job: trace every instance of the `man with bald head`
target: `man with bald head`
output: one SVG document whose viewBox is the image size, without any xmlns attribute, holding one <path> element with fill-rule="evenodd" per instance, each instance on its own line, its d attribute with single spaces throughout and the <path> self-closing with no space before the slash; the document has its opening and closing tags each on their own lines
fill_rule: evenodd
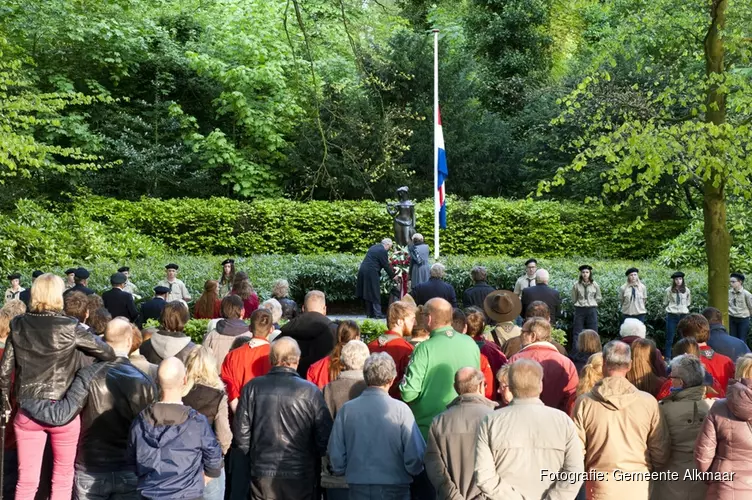
<svg viewBox="0 0 752 500">
<path fill-rule="evenodd" d="M 254 500 L 282 499 L 311 500 L 319 498 L 318 483 L 321 459 L 325 455 L 333 421 L 320 390 L 297 373 L 302 351 L 296 341 L 289 337 L 281 337 L 272 343 L 270 354 L 271 369 L 268 374 L 253 379 L 243 387 L 233 425 L 233 445 L 249 458 L 250 465 L 250 498 Z M 249 498 L 248 491 L 237 487 L 234 481 L 230 498 L 240 500 Z"/>
<path fill-rule="evenodd" d="M 455 331 L 452 326 L 453 307 L 449 302 L 440 298 L 433 298 L 426 303 L 430 338 L 416 346 L 400 386 L 403 401 L 409 404 L 423 436 L 427 440 L 429 428 L 434 417 L 446 409 L 447 405 L 458 396 L 454 386 L 455 373 L 462 367 L 480 368 L 480 351 L 475 341 L 468 336 Z"/>
<path fill-rule="evenodd" d="M 107 325 L 104 337 L 118 357 L 113 361 L 96 363 L 80 370 L 63 399 L 59 401 L 25 400 L 21 406 L 33 413 L 40 422 L 56 426 L 64 425 L 81 413 L 81 430 L 76 461 L 74 488 L 76 498 L 82 499 L 93 498 L 94 492 L 98 498 L 116 495 L 120 498 L 138 498 L 135 470 L 127 463 L 124 451 L 128 442 L 129 430 L 133 421 L 141 411 L 154 401 L 157 391 L 152 380 L 131 364 L 128 358 L 132 342 L 132 325 L 125 318 L 116 318 Z"/>
<path fill-rule="evenodd" d="M 221 448 L 206 417 L 181 402 L 186 380 L 186 371 L 182 362 L 173 356 L 162 361 L 158 370 L 158 381 L 161 392 L 160 400 L 142 411 L 131 428 L 127 453 L 130 463 L 135 467 L 138 478 L 138 491 L 142 498 L 166 500 L 179 499 L 199 499 L 203 497 L 205 483 L 221 475 L 223 464 Z"/>
<path fill-rule="evenodd" d="M 336 324 L 326 317 L 326 298 L 324 293 L 314 289 L 306 294 L 303 305 L 303 312 L 282 327 L 278 338 L 289 337 L 295 340 L 301 352 L 297 370 L 301 377 L 305 380 L 308 369 L 312 364 L 329 355 L 336 345 Z"/>
<path fill-rule="evenodd" d="M 439 499 L 465 498 L 479 498 L 481 494 L 474 478 L 474 466 L 476 437 L 479 424 L 486 416 L 494 411 L 496 404 L 484 397 L 485 381 L 483 373 L 478 369 L 471 367 L 464 367 L 456 372 L 454 386 L 458 396 L 448 405 L 447 410 L 435 417 L 430 428 L 427 448 L 424 460 L 427 474 L 437 493 Z"/>
<path fill-rule="evenodd" d="M 556 320 L 559 316 L 561 302 L 561 298 L 558 291 L 548 285 L 550 277 L 548 271 L 544 269 L 537 269 L 535 276 L 535 286 L 524 288 L 521 293 L 522 310 L 526 311 L 531 304 L 536 301 L 541 301 L 547 304 L 549 308 L 551 324 L 555 324 Z"/>
</svg>

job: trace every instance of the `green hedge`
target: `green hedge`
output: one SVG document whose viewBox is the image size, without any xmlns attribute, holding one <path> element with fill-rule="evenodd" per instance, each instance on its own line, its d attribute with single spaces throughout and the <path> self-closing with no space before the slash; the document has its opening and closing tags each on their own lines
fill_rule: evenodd
<svg viewBox="0 0 752 500">
<path fill-rule="evenodd" d="M 562 291 L 564 316 L 560 321 L 560 327 L 570 330 L 572 319 L 572 304 L 568 294 L 577 275 L 577 267 L 584 262 L 593 264 L 595 280 L 601 285 L 604 297 L 600 310 L 601 333 L 608 338 L 616 336 L 620 322 L 617 294 L 619 288 L 625 281 L 624 270 L 633 264 L 639 267 L 648 291 L 648 326 L 658 342 L 662 343 L 665 315 L 661 304 L 664 289 L 670 284 L 670 275 L 675 270 L 647 261 L 640 262 L 613 260 L 542 258 L 538 264 L 551 272 L 551 285 Z M 292 296 L 300 302 L 305 292 L 312 289 L 319 289 L 325 292 L 330 303 L 357 303 L 354 295 L 358 267 L 362 256 L 338 255 L 288 256 L 270 255 L 243 257 L 237 259 L 236 268 L 248 272 L 261 300 L 269 299 L 272 283 L 282 276 L 290 281 Z M 179 277 L 184 280 L 194 298 L 198 298 L 205 280 L 219 277 L 223 256 L 205 257 L 172 255 L 167 258 L 147 258 L 113 262 L 101 261 L 89 266 L 92 276 L 89 285 L 99 292 L 108 289 L 108 279 L 118 266 L 126 264 L 130 266 L 134 282 L 149 296 L 152 287 L 164 276 L 164 266 L 167 261 L 174 261 L 180 265 Z M 443 260 L 447 267 L 447 279 L 455 288 L 460 297 L 465 289 L 472 285 L 469 271 L 475 264 L 484 264 L 488 270 L 490 283 L 499 288 L 512 289 L 517 278 L 525 272 L 522 259 L 502 257 L 449 257 Z M 693 311 L 700 311 L 707 305 L 706 276 L 704 271 L 697 269 L 683 269 L 687 275 L 687 282 L 693 293 Z M 44 270 L 60 273 L 65 269 L 61 267 L 46 267 Z M 28 270 L 24 270 L 24 283 L 28 284 Z"/>
<path fill-rule="evenodd" d="M 706 266 L 705 241 L 703 231 L 704 226 L 702 212 L 697 210 L 686 231 L 669 241 L 663 249 L 657 259 L 660 263 L 667 266 L 681 267 Z M 747 274 L 752 273 L 752 207 L 741 203 L 735 203 L 728 206 L 727 219 L 727 224 L 732 240 L 732 245 L 730 251 L 730 261 L 732 272 L 738 271 Z"/>
<path fill-rule="evenodd" d="M 88 196 L 76 202 L 72 211 L 82 218 L 102 223 L 118 231 L 134 230 L 162 242 L 174 251 L 187 253 L 251 255 L 256 254 L 293 254 L 362 253 L 371 245 L 392 233 L 392 221 L 382 203 L 368 201 L 298 202 L 280 199 L 245 202 L 222 198 L 161 200 L 149 198 L 134 202 Z M 448 229 L 442 232 L 442 253 L 448 255 L 574 256 L 587 255 L 603 258 L 649 258 L 655 256 L 665 242 L 679 234 L 686 226 L 686 220 L 649 221 L 639 228 L 633 227 L 634 216 L 574 203 L 477 198 L 470 201 L 448 200 Z M 433 201 L 429 200 L 417 204 L 417 229 L 424 234 L 431 245 L 433 232 Z"/>
</svg>

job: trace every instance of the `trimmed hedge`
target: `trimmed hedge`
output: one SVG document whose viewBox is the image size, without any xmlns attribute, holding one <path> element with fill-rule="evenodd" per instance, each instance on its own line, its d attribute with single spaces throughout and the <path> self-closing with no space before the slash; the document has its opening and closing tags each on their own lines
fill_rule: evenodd
<svg viewBox="0 0 752 500">
<path fill-rule="evenodd" d="M 538 264 L 551 272 L 551 284 L 561 292 L 563 299 L 563 315 L 558 325 L 567 330 L 571 329 L 572 309 L 570 290 L 578 274 L 577 267 L 586 261 L 595 267 L 594 276 L 602 288 L 604 300 L 600 308 L 600 333 L 606 338 L 617 337 L 620 318 L 617 296 L 618 289 L 625 281 L 624 270 L 636 264 L 648 289 L 648 327 L 658 344 L 662 344 L 665 312 L 661 303 L 665 289 L 670 283 L 670 275 L 674 270 L 651 262 L 611 261 L 583 259 L 541 258 Z M 316 289 L 324 291 L 330 303 L 355 303 L 355 287 L 358 267 L 362 257 L 349 255 L 294 256 L 265 255 L 236 258 L 236 269 L 248 272 L 261 300 L 269 298 L 272 285 L 276 279 L 283 277 L 290 281 L 292 297 L 300 302 L 307 290 Z M 216 279 L 220 276 L 223 256 L 205 257 L 172 255 L 168 258 L 149 258 L 115 262 L 102 261 L 88 267 L 92 274 L 89 285 L 99 292 L 108 289 L 108 279 L 119 265 L 129 265 L 135 283 L 146 296 L 150 296 L 152 287 L 164 276 L 164 265 L 169 260 L 180 264 L 179 277 L 184 280 L 194 298 L 199 298 L 205 279 Z M 449 257 L 441 260 L 447 265 L 447 281 L 453 284 L 460 298 L 465 289 L 472 285 L 469 271 L 474 265 L 481 264 L 486 266 L 491 284 L 499 288 L 512 289 L 517 278 L 524 273 L 523 260 L 504 257 Z M 694 300 L 692 311 L 700 312 L 707 305 L 706 276 L 704 271 L 697 269 L 683 269 Z M 65 267 L 51 267 L 44 270 L 61 274 Z M 24 285 L 28 285 L 28 269 L 25 273 Z"/>
<path fill-rule="evenodd" d="M 88 196 L 76 202 L 71 210 L 82 218 L 102 223 L 116 231 L 133 230 L 162 242 L 176 252 L 196 254 L 293 254 L 364 253 L 370 245 L 392 234 L 392 220 L 382 203 L 369 201 L 297 202 L 281 199 L 246 202 L 222 198 L 161 200 L 148 198 L 135 202 Z M 649 258 L 656 255 L 664 243 L 682 232 L 688 222 L 681 220 L 646 221 L 641 227 L 634 227 L 634 215 L 579 204 L 524 200 L 518 201 L 490 198 L 476 198 L 468 202 L 449 198 L 448 203 L 448 229 L 442 232 L 442 254 L 451 255 L 571 256 L 586 255 L 602 258 Z M 433 227 L 433 201 L 428 200 L 417 204 L 417 228 L 432 245 Z"/>
</svg>

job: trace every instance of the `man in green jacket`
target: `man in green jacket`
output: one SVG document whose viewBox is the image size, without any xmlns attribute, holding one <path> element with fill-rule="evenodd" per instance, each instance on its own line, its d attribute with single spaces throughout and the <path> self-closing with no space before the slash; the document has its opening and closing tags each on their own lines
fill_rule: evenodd
<svg viewBox="0 0 752 500">
<path fill-rule="evenodd" d="M 458 333 L 451 326 L 453 309 L 449 302 L 440 298 L 433 298 L 426 303 L 430 333 L 430 338 L 416 347 L 413 353 L 400 386 L 403 401 L 410 406 L 423 437 L 426 439 L 433 418 L 445 410 L 448 404 L 457 397 L 454 385 L 454 375 L 461 368 L 470 366 L 480 370 L 480 352 L 476 343 L 471 337 Z"/>
</svg>

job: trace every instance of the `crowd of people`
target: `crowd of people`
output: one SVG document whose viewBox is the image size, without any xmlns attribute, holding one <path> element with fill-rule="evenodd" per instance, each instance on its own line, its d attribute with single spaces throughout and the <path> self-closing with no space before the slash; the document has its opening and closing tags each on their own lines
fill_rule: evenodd
<svg viewBox="0 0 752 500">
<path fill-rule="evenodd" d="M 111 289 L 99 295 L 89 288 L 87 269 L 70 269 L 65 278 L 36 271 L 29 291 L 20 287 L 18 275 L 13 275 L 0 316 L 0 389 L 8 423 L 4 439 L 3 498 L 100 499 L 412 499 L 550 498 L 635 499 L 752 498 L 752 472 L 747 465 L 752 449 L 752 355 L 743 340 L 726 332 L 717 308 L 689 315 L 691 296 L 679 272 L 666 292 L 666 311 L 679 340 L 662 353 L 646 335 L 644 312 L 646 292 L 636 269 L 628 269 L 620 295 L 624 318 L 618 340 L 605 342 L 598 333 L 597 307 L 602 297 L 591 266 L 583 265 L 572 289 L 577 335 L 569 352 L 551 337 L 561 302 L 559 292 L 548 285 L 550 274 L 531 258 L 512 292 L 492 288 L 482 267 L 471 270 L 474 286 L 459 295 L 445 280 L 442 264 L 424 267 L 429 277 L 385 310 L 386 332 L 365 344 L 356 321 L 331 321 L 324 292 L 309 290 L 300 307 L 289 296 L 289 283 L 278 279 L 271 298 L 261 304 L 247 276 L 226 259 L 220 280 L 208 280 L 195 304 L 174 263 L 165 267 L 166 277 L 154 289 L 154 297 L 135 306 L 140 294 L 124 266 L 111 276 Z M 383 268 L 389 241 L 369 249 L 371 263 L 360 268 L 358 294 L 364 295 Z M 736 300 L 736 319 L 752 311 L 740 275 L 734 275 L 728 301 Z M 210 319 L 200 344 L 184 333 L 190 317 Z M 372 317 L 382 313 L 380 298 L 367 304 Z M 428 258 L 417 244 L 410 252 Z"/>
</svg>

